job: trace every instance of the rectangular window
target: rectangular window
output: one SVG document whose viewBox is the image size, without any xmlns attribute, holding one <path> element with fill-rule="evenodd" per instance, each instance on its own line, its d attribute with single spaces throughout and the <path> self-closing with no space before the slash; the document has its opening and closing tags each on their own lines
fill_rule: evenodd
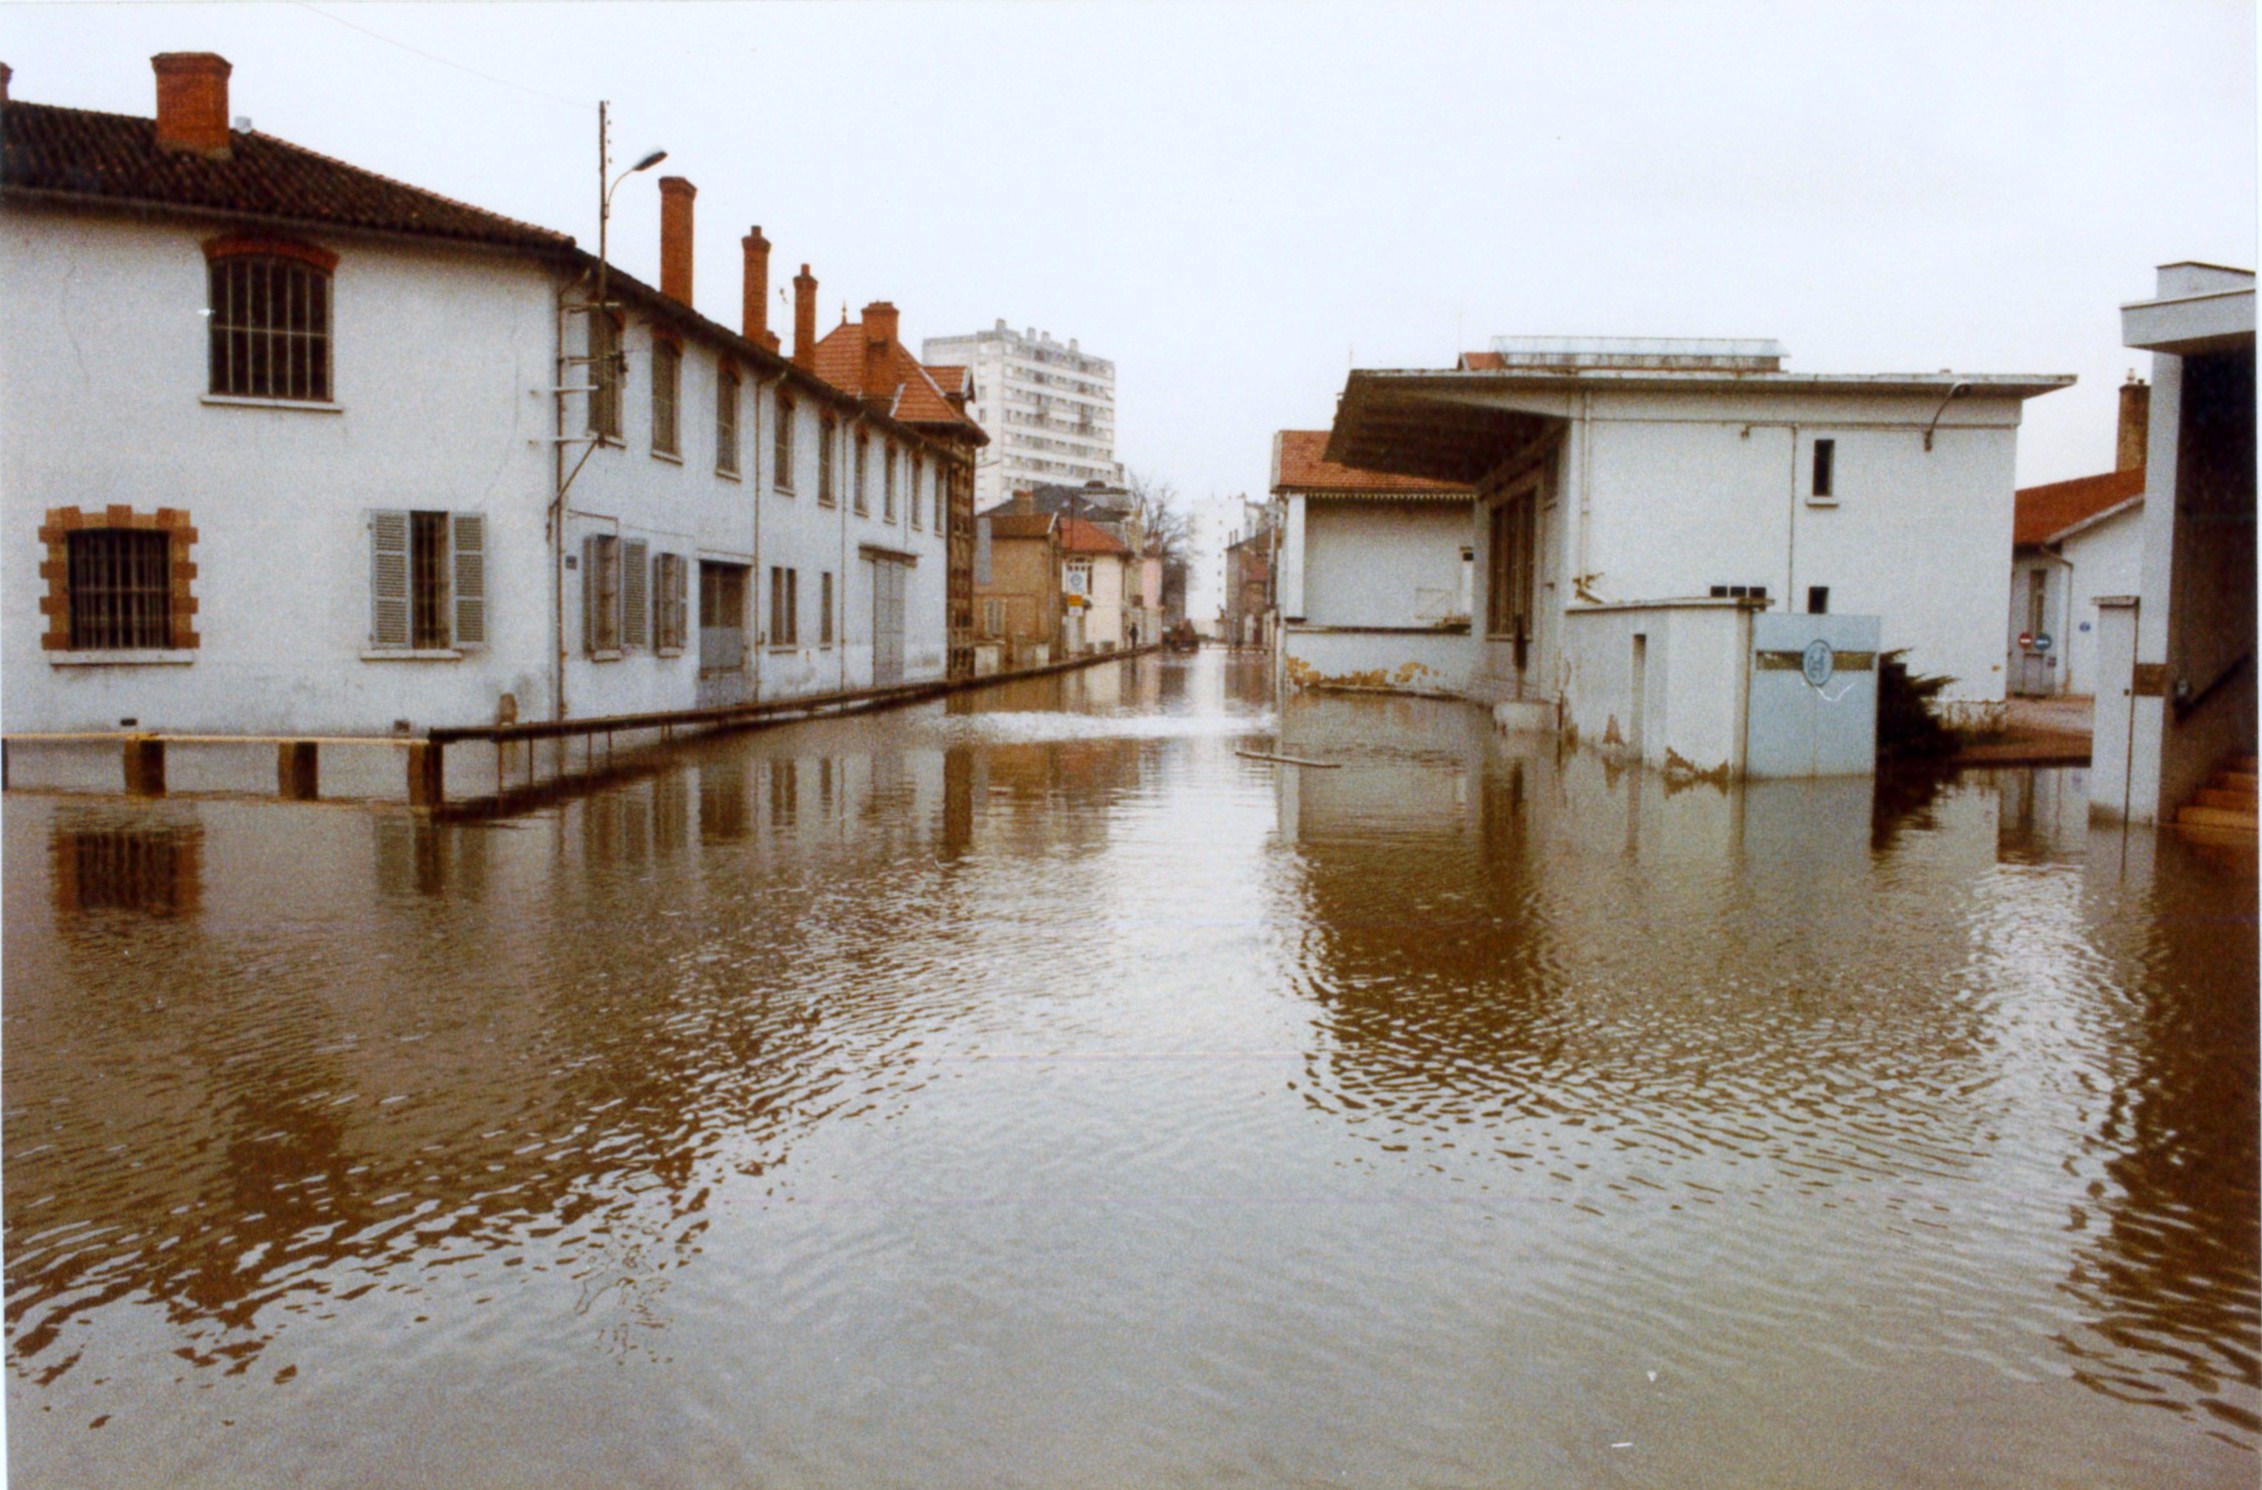
<svg viewBox="0 0 2262 1490">
<path fill-rule="evenodd" d="M 592 655 L 616 653 L 620 650 L 620 617 L 621 571 L 620 541 L 615 535 L 599 534 L 586 537 L 582 559 L 585 630 L 585 649 Z"/>
<path fill-rule="evenodd" d="M 1826 586 L 1809 586 L 1807 608 L 1808 614 L 1819 615 L 1828 614 L 1830 589 Z"/>
<path fill-rule="evenodd" d="M 946 506 L 950 489 L 955 478 L 946 468 L 938 468 L 934 488 L 934 528 L 939 534 L 948 532 Z"/>
<path fill-rule="evenodd" d="M 925 474 L 923 458 L 915 453 L 910 460 L 909 497 L 909 515 L 911 527 L 915 530 L 921 529 L 922 499 L 921 490 Z"/>
<path fill-rule="evenodd" d="M 834 641 L 834 574 L 828 571 L 821 574 L 820 610 L 820 645 L 830 647 Z"/>
<path fill-rule="evenodd" d="M 740 379 L 734 369 L 724 365 L 718 370 L 716 416 L 716 469 L 718 473 L 735 476 L 739 473 L 739 425 Z"/>
<path fill-rule="evenodd" d="M 982 619 L 983 636 L 995 638 L 1004 636 L 1006 628 L 1006 601 L 1002 598 L 985 598 L 983 602 Z"/>
<path fill-rule="evenodd" d="M 834 419 L 828 415 L 821 418 L 818 454 L 818 504 L 829 507 L 837 505 L 835 486 L 835 449 L 838 439 L 838 428 Z"/>
<path fill-rule="evenodd" d="M 80 529 L 67 534 L 70 649 L 160 649 L 172 646 L 170 535 L 161 531 L 118 529 Z"/>
<path fill-rule="evenodd" d="M 883 458 L 883 520 L 890 523 L 896 522 L 897 497 L 896 488 L 897 466 L 897 450 L 890 444 L 885 447 Z"/>
<path fill-rule="evenodd" d="M 1826 500 L 1833 497 L 1834 463 L 1834 451 L 1835 441 L 1831 439 L 1816 439 L 1813 448 L 1812 490 L 1813 498 Z"/>
<path fill-rule="evenodd" d="M 1750 598 L 1765 601 L 1768 595 L 1767 586 L 1735 585 L 1712 585 L 1709 592 L 1712 598 Z"/>
<path fill-rule="evenodd" d="M 771 573 L 769 644 L 775 647 L 790 647 L 798 644 L 797 612 L 797 571 L 791 568 L 773 566 Z"/>
<path fill-rule="evenodd" d="M 484 515 L 475 513 L 388 510 L 371 513 L 372 566 L 370 646 L 374 649 L 445 650 L 486 644 Z"/>
<path fill-rule="evenodd" d="M 330 395 L 330 273 L 296 258 L 258 254 L 230 254 L 208 261 L 208 339 L 209 391 L 214 395 L 328 402 Z"/>
<path fill-rule="evenodd" d="M 868 514 L 869 438 L 861 433 L 856 438 L 853 473 L 853 492 L 852 499 L 854 510 L 860 514 Z"/>
<path fill-rule="evenodd" d="M 793 489 L 794 440 L 793 435 L 795 407 L 791 399 L 782 392 L 777 395 L 775 403 L 775 420 L 773 485 L 778 489 L 789 492 Z"/>
<path fill-rule="evenodd" d="M 673 343 L 655 337 L 652 344 L 652 448 L 655 452 L 673 455 L 680 453 L 678 416 L 681 366 L 681 351 Z"/>
<path fill-rule="evenodd" d="M 2047 631 L 2046 599 L 2047 593 L 2047 573 L 2041 569 L 2031 569 L 2029 573 L 2026 632 L 2040 634 Z"/>
<path fill-rule="evenodd" d="M 1525 668 L 1534 628 L 1533 606 L 1537 529 L 1536 493 L 1528 490 L 1496 506 L 1491 513 L 1488 584 L 1487 635 L 1513 643 L 1516 668 Z"/>
<path fill-rule="evenodd" d="M 621 439 L 621 389 L 625 376 L 625 358 L 621 348 L 621 324 L 618 317 L 610 313 L 593 311 L 588 315 L 589 327 L 589 431 L 605 439 Z"/>
</svg>

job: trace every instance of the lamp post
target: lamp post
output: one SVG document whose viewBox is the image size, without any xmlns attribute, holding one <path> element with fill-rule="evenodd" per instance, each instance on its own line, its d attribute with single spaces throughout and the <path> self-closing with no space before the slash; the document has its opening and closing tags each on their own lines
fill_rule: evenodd
<svg viewBox="0 0 2262 1490">
<path fill-rule="evenodd" d="M 608 295 L 610 201 L 614 191 L 627 176 L 650 169 L 667 158 L 665 149 L 653 150 L 607 183 L 606 176 L 609 170 L 609 102 L 601 101 L 599 107 L 600 131 L 600 196 L 599 267 L 596 314 L 602 316 L 610 315 Z M 608 334 L 605 339 L 608 361 L 598 376 L 609 379 L 614 373 L 614 362 L 622 355 Z"/>
</svg>

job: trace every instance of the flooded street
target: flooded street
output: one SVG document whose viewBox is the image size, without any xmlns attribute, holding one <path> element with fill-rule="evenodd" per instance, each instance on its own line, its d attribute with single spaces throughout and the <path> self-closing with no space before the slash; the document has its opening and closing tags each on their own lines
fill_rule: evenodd
<svg viewBox="0 0 2262 1490">
<path fill-rule="evenodd" d="M 12 795 L 5 804 L 5 1198 L 8 1466 L 20 1485 L 2130 1485 L 2251 1485 L 2259 1434 L 2255 878 L 2168 838 L 2090 826 L 2078 771 L 1975 772 L 1928 789 L 1858 780 L 1675 790 L 1440 701 L 1269 696 L 1260 665 L 1208 650 L 1007 685 L 901 711 L 702 741 L 640 780 L 504 823 L 435 825 L 372 806 Z M 1323 770 L 1241 758 L 1239 748 L 1341 763 Z"/>
</svg>

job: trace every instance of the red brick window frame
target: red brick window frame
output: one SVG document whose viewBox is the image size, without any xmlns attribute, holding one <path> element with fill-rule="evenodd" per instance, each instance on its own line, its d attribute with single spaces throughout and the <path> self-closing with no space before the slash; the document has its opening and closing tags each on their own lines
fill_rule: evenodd
<svg viewBox="0 0 2262 1490">
<path fill-rule="evenodd" d="M 142 513 L 122 504 L 101 509 L 49 508 L 38 534 L 47 554 L 38 571 L 47 589 L 38 606 L 47 623 L 41 639 L 42 650 L 53 652 L 96 650 L 189 650 L 201 645 L 194 619 L 198 608 L 192 587 L 198 571 L 190 553 L 198 537 L 187 510 L 167 508 Z M 114 582 L 95 573 L 102 538 L 112 534 L 150 534 L 164 537 L 162 646 L 113 646 L 117 607 Z M 79 604 L 73 613 L 73 535 L 79 535 Z M 125 581 L 146 592 L 146 577 L 127 576 Z M 104 595 L 89 592 L 97 581 L 103 585 Z M 142 547 L 137 542 L 116 547 Z"/>
<path fill-rule="evenodd" d="M 209 395 L 327 404 L 333 400 L 331 280 L 338 256 L 317 246 L 288 238 L 236 233 L 209 239 L 203 245 L 208 271 L 207 338 Z"/>
</svg>

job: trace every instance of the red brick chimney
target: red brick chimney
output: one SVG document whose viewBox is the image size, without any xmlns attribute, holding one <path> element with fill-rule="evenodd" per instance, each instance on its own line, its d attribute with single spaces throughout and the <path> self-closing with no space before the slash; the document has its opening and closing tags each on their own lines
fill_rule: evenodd
<svg viewBox="0 0 2262 1490">
<path fill-rule="evenodd" d="M 212 53 L 165 53 L 151 58 L 156 78 L 156 141 L 161 149 L 196 154 L 212 159 L 228 159 L 230 151 L 228 80 L 233 68 L 224 58 Z"/>
<path fill-rule="evenodd" d="M 895 391 L 892 351 L 896 341 L 900 312 L 888 301 L 878 301 L 867 304 L 862 313 L 864 352 L 862 392 L 867 397 L 886 402 L 891 401 Z"/>
<path fill-rule="evenodd" d="M 811 274 L 809 265 L 804 263 L 794 281 L 795 295 L 795 320 L 792 362 L 806 369 L 813 365 L 816 343 L 816 297 L 818 282 Z"/>
<path fill-rule="evenodd" d="M 778 350 L 779 339 L 767 329 L 768 262 L 771 245 L 757 224 L 742 241 L 743 257 L 743 288 L 742 333 L 746 339 L 772 351 Z"/>
<path fill-rule="evenodd" d="M 2149 402 L 2150 389 L 2143 380 L 2136 378 L 2132 370 L 2128 381 L 2120 388 L 2116 470 L 2140 469 L 2146 465 L 2147 457 Z"/>
<path fill-rule="evenodd" d="M 664 295 L 688 307 L 693 303 L 693 222 L 696 187 L 687 179 L 677 175 L 660 178 L 658 185 L 661 200 L 660 289 Z"/>
</svg>

